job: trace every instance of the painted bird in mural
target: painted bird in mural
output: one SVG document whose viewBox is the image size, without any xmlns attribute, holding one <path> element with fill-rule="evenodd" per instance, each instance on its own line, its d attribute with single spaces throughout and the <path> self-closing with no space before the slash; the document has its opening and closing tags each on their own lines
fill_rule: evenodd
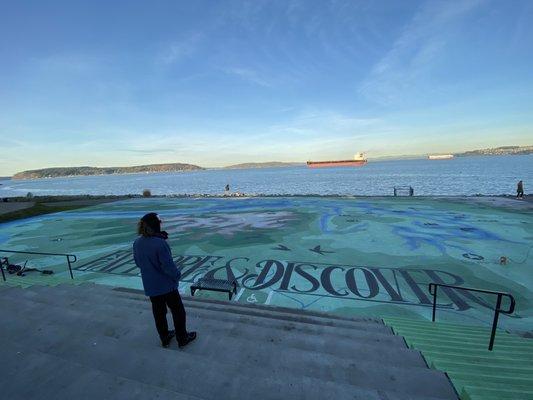
<svg viewBox="0 0 533 400">
<path fill-rule="evenodd" d="M 320 245 L 318 245 L 313 248 L 308 250 L 314 252 L 318 254 L 323 255 L 327 253 L 333 253 L 335 252 L 331 251 L 322 250 Z"/>
<path fill-rule="evenodd" d="M 272 248 L 272 250 L 289 251 L 291 251 L 291 249 L 281 244 L 278 244 L 278 246 L 274 248 Z"/>
</svg>

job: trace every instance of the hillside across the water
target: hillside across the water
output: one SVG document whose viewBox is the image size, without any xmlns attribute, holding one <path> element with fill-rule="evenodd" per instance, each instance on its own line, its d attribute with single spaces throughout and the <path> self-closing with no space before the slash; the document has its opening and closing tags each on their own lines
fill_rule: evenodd
<svg viewBox="0 0 533 400">
<path fill-rule="evenodd" d="M 169 163 L 165 164 L 156 164 L 136 166 L 126 167 L 91 167 L 87 166 L 81 167 L 62 167 L 23 171 L 14 175 L 11 179 L 27 179 L 48 178 L 74 176 L 101 175 L 117 174 L 136 173 L 141 173 L 170 172 L 183 171 L 202 170 L 203 168 L 196 165 L 181 163 Z"/>
<path fill-rule="evenodd" d="M 524 155 L 533 154 L 533 146 L 502 146 L 501 147 L 482 149 L 453 154 L 458 157 L 464 156 L 487 155 Z"/>
<path fill-rule="evenodd" d="M 244 163 L 232 165 L 223 168 L 230 169 L 237 169 L 258 168 L 262 168 L 285 167 L 290 166 L 305 165 L 301 162 L 262 162 L 258 163 Z"/>
</svg>

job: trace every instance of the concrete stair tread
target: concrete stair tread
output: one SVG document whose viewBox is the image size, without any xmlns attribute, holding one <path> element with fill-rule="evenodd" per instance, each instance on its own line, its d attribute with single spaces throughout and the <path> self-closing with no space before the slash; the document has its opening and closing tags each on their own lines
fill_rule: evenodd
<svg viewBox="0 0 533 400">
<path fill-rule="evenodd" d="M 477 345 L 480 344 L 487 344 L 490 339 L 490 331 L 488 331 L 483 335 L 472 336 L 463 334 L 460 332 L 451 332 L 445 333 L 437 331 L 433 332 L 427 331 L 418 331 L 414 329 L 409 330 L 405 329 L 399 329 L 393 328 L 394 332 L 400 335 L 407 335 L 411 334 L 418 339 L 427 339 L 436 340 L 440 342 L 454 342 L 458 341 L 465 343 Z M 533 351 L 533 340 L 505 333 L 497 333 L 495 337 L 495 345 L 501 346 L 522 347 L 528 347 Z"/>
<path fill-rule="evenodd" d="M 423 334 L 439 336 L 450 336 L 455 337 L 460 336 L 466 338 L 473 338 L 471 339 L 490 337 L 491 331 L 490 327 L 482 331 L 465 331 L 448 329 L 444 330 L 440 329 L 438 324 L 434 326 L 422 327 L 415 326 L 411 327 L 400 326 L 402 327 L 394 326 L 393 329 L 398 332 L 404 332 L 408 333 L 413 332 L 423 335 Z M 533 342 L 531 339 L 522 337 L 518 335 L 512 334 L 502 330 L 497 330 L 496 337 L 505 340 L 511 340 L 528 341 Z"/>
<path fill-rule="evenodd" d="M 73 340 L 67 340 L 71 333 L 53 326 L 39 328 L 39 335 L 48 339 L 40 342 L 29 337 L 11 337 L 12 341 L 20 340 L 32 349 L 36 349 L 68 360 L 77 361 L 85 365 L 115 374 L 122 377 L 147 383 L 155 382 L 159 387 L 194 395 L 197 387 L 202 387 L 199 378 L 203 382 L 209 382 L 214 387 L 229 387 L 229 392 L 247 398 L 266 393 L 275 394 L 280 382 L 291 377 L 291 371 L 285 367 L 261 366 L 261 360 L 257 359 L 244 366 L 239 363 L 232 363 L 230 357 L 226 360 L 220 361 L 194 355 L 189 352 L 160 348 L 156 346 L 132 346 L 122 340 L 95 334 L 76 334 Z M 323 393 L 320 397 L 316 391 L 322 392 L 326 387 L 342 398 L 352 391 L 365 392 L 366 397 L 374 391 L 374 385 L 387 392 L 409 395 L 427 395 L 443 385 L 442 379 L 430 379 L 432 387 L 422 390 L 408 381 L 407 386 L 416 393 L 407 392 L 403 389 L 395 388 L 394 382 L 387 387 L 388 377 L 375 381 L 376 377 L 364 367 L 353 371 L 354 378 L 358 380 L 358 385 L 353 385 L 299 375 L 289 380 L 295 383 L 293 388 L 289 389 L 290 395 L 299 398 L 323 398 Z M 212 390 L 202 394 L 207 399 L 221 398 L 218 391 Z M 116 354 L 127 354 L 127 364 L 117 359 Z M 244 381 L 253 382 L 253 386 L 247 386 L 248 392 L 243 389 Z M 169 374 L 173 368 L 180 373 Z M 279 398 L 276 395 L 260 398 Z M 409 379 L 409 371 L 403 372 Z M 442 398 L 451 398 L 448 393 Z M 380 371 L 379 364 L 374 369 Z M 254 361 L 257 366 L 251 366 Z M 161 370 L 166 372 L 161 376 Z M 427 380 L 428 376 L 420 378 Z"/>
<path fill-rule="evenodd" d="M 287 321 L 238 315 L 239 323 L 214 319 L 205 325 L 206 329 L 200 332 L 199 339 L 183 351 L 160 348 L 146 303 L 95 304 L 94 308 L 105 316 L 100 318 L 94 313 L 84 320 L 84 312 L 90 304 L 90 298 L 85 302 L 75 300 L 66 307 L 56 303 L 48 305 L 41 296 L 53 298 L 53 288 L 36 292 L 20 300 L 17 308 L 7 309 L 5 313 L 7 318 L 14 320 L 23 313 L 24 318 L 18 326 L 9 326 L 0 330 L 0 336 L 54 356 L 125 378 L 151 384 L 187 395 L 195 395 L 202 382 L 212 382 L 214 387 L 201 396 L 207 399 L 220 398 L 220 388 L 227 388 L 227 398 L 290 398 L 323 399 L 326 392 L 328 397 L 371 399 L 409 399 L 434 398 L 451 399 L 457 397 L 443 373 L 418 366 L 388 366 L 384 363 L 358 359 L 358 352 L 353 352 L 353 362 L 333 355 L 327 356 L 310 348 L 306 350 L 285 346 L 283 340 L 279 343 L 264 343 L 264 337 L 255 338 L 250 334 L 246 337 L 231 337 L 240 333 L 245 323 L 252 329 L 262 329 L 255 322 L 260 321 L 287 325 Z M 129 315 L 123 319 L 131 326 L 136 319 L 150 324 L 145 333 L 140 325 L 132 329 L 131 339 L 124 330 L 118 338 L 106 330 L 120 329 L 119 314 Z M 225 318 L 233 312 L 210 309 L 196 309 L 192 307 L 187 311 L 193 316 L 198 314 L 198 320 L 208 321 L 210 314 Z M 326 340 L 335 340 L 335 330 L 349 329 L 318 325 Z M 394 340 L 378 344 L 401 348 L 400 357 L 405 349 L 401 341 Z M 289 322 L 296 330 L 311 327 L 311 323 Z M 230 351 L 210 351 L 223 345 L 226 340 Z M 177 377 L 165 371 L 174 369 L 184 374 Z M 273 331 L 282 339 L 288 333 L 278 329 Z M 222 334 L 216 331 L 217 324 L 226 324 Z M 115 318 L 106 319 L 114 308 L 119 315 Z M 131 306 L 136 304 L 146 309 L 142 312 Z M 365 334 L 388 336 L 384 333 L 368 332 Z M 302 341 L 308 337 L 302 334 Z"/>
<path fill-rule="evenodd" d="M 401 358 L 396 361 L 402 366 L 385 366 L 379 362 L 363 361 L 359 359 L 349 362 L 332 356 L 328 357 L 319 353 L 288 348 L 277 343 L 259 342 L 260 351 L 256 351 L 252 346 L 258 342 L 254 340 L 248 340 L 239 337 L 238 340 L 227 337 L 221 338 L 215 333 L 205 338 L 203 343 L 211 345 L 201 350 L 213 357 L 230 353 L 228 350 L 232 348 L 229 344 L 239 342 L 248 349 L 246 357 L 234 356 L 232 360 L 225 362 L 234 362 L 239 365 L 245 366 L 249 357 L 261 358 L 265 367 L 275 367 L 276 361 L 275 357 L 286 358 L 285 364 L 294 369 L 299 368 L 299 364 L 304 364 L 306 368 L 318 367 L 321 365 L 333 368 L 344 366 L 351 368 L 360 368 L 366 370 L 380 370 L 385 374 L 395 375 L 400 371 L 409 371 L 415 374 L 431 376 L 431 370 L 421 366 L 408 366 L 401 363 Z M 28 335 L 31 331 L 36 335 L 35 328 L 39 329 L 38 334 L 56 335 L 63 330 L 63 339 L 67 339 L 73 324 L 76 320 L 63 314 L 56 320 L 48 321 L 45 315 L 36 320 L 27 314 L 26 318 L 34 327 L 29 330 L 25 328 L 15 332 L 11 331 L 10 339 L 16 338 L 20 333 Z M 158 342 L 151 328 L 145 334 L 143 340 L 131 341 L 127 335 L 117 338 L 111 335 L 109 337 L 135 348 L 146 345 L 147 342 L 157 346 Z M 80 325 L 76 327 L 83 331 L 82 337 L 98 334 L 105 331 L 105 327 L 97 326 L 90 329 L 88 325 Z M 223 348 L 220 352 L 220 347 L 224 345 L 228 341 L 228 348 Z M 196 347 L 201 346 L 202 342 L 197 342 Z M 238 346 L 232 347 L 238 351 Z M 54 340 L 60 340 L 61 338 L 54 338 Z"/>
<path fill-rule="evenodd" d="M 350 359 L 345 355 L 331 354 L 309 349 L 302 349 L 288 346 L 286 340 L 275 337 L 260 342 L 260 349 L 255 348 L 259 340 L 243 337 L 238 334 L 242 327 L 229 332 L 221 332 L 214 327 L 210 329 L 200 326 L 192 325 L 201 332 L 216 331 L 217 335 L 212 335 L 206 340 L 200 342 L 190 350 L 194 354 L 201 355 L 204 351 L 209 353 L 207 358 L 222 357 L 226 354 L 233 353 L 232 361 L 245 365 L 249 357 L 258 357 L 262 358 L 264 365 L 276 364 L 278 355 L 282 353 L 287 359 L 285 364 L 294 368 L 300 368 L 293 363 L 304 364 L 310 368 L 314 366 L 326 365 L 340 368 L 344 367 L 348 368 L 353 367 L 353 355 L 357 354 L 357 365 L 369 368 L 376 368 L 386 362 L 386 366 L 395 367 L 426 368 L 422 358 L 412 358 L 411 354 L 391 351 L 392 355 L 383 352 L 376 354 L 372 351 L 377 348 L 366 349 L 364 345 L 360 352 L 356 345 Z M 87 333 L 102 332 L 107 336 L 118 339 L 134 347 L 149 343 L 159 345 L 153 328 L 149 324 L 144 331 L 140 330 L 137 334 L 129 332 L 125 333 L 120 333 L 113 329 L 101 324 L 92 326 L 82 323 L 77 327 Z M 54 327 L 63 327 L 67 330 L 75 320 L 71 320 L 62 316 L 64 320 L 62 324 L 55 321 L 50 321 Z M 248 350 L 245 356 L 238 352 L 241 346 L 247 346 Z M 40 327 L 39 322 L 29 318 L 30 323 Z M 363 356 L 373 361 L 368 363 Z M 385 371 L 389 367 L 379 367 Z M 234 337 L 230 336 L 232 332 Z"/>
<path fill-rule="evenodd" d="M 463 388 L 461 399 L 478 400 L 533 400 L 533 391 L 509 390 L 504 389 L 506 388 L 494 389 L 489 388 L 482 386 L 478 386 L 468 385 Z"/>
<path fill-rule="evenodd" d="M 409 340 L 418 343 L 437 343 L 440 345 L 453 346 L 457 346 L 457 348 L 464 349 L 468 348 L 473 349 L 488 349 L 490 337 L 474 340 L 463 339 L 459 337 L 450 337 L 446 338 L 438 337 L 434 337 L 430 335 L 418 335 L 414 338 Z M 511 342 L 499 341 L 496 336 L 494 343 L 493 351 L 495 349 L 502 351 L 514 351 L 518 352 L 523 351 L 533 351 L 533 346 L 529 343 L 525 343 L 517 341 L 515 342 Z M 403 334 L 399 333 L 400 336 L 408 337 L 408 335 L 404 333 Z"/>
<path fill-rule="evenodd" d="M 423 329 L 436 325 L 442 330 L 450 329 L 452 331 L 474 332 L 486 332 L 487 328 L 490 333 L 490 324 L 485 326 L 479 325 L 457 324 L 444 321 L 437 319 L 435 323 L 428 319 L 415 319 L 387 316 L 382 317 L 382 319 L 386 323 L 392 326 L 399 328 L 419 327 Z M 506 331 L 500 328 L 498 332 L 506 333 Z"/>
<path fill-rule="evenodd" d="M 436 350 L 459 352 L 467 355 L 478 354 L 485 351 L 488 352 L 488 341 L 484 344 L 473 345 L 469 343 L 465 344 L 459 341 L 445 342 L 440 342 L 429 339 L 417 339 L 405 336 L 404 336 L 406 343 L 411 347 L 417 348 L 423 351 L 429 350 L 438 351 Z M 524 350 L 524 348 L 511 346 L 499 345 L 495 343 L 493 350 L 495 354 L 511 356 L 521 359 L 529 359 L 533 360 L 533 353 Z"/>
<path fill-rule="evenodd" d="M 233 309 L 246 309 L 256 311 L 262 310 L 275 313 L 283 313 L 293 315 L 302 315 L 308 318 L 313 317 L 321 318 L 331 321 L 358 322 L 375 322 L 382 326 L 380 318 L 351 316 L 352 317 L 329 314 L 325 312 L 305 310 L 301 310 L 297 309 L 279 306 L 259 304 L 250 304 L 233 301 L 219 300 L 208 298 L 195 297 L 182 294 L 182 299 L 193 301 L 196 303 L 200 303 L 218 305 Z M 134 294 L 145 298 L 144 292 L 140 290 L 116 287 L 111 290 L 115 291 Z"/>
<path fill-rule="evenodd" d="M 481 372 L 474 372 L 462 371 L 458 372 L 452 371 L 447 371 L 447 374 L 454 379 L 469 385 L 473 385 L 476 381 L 480 386 L 498 388 L 508 385 L 516 389 L 519 388 L 523 390 L 533 390 L 533 382 L 532 377 L 524 378 L 516 376 L 517 377 L 504 376 L 493 374 L 485 374 Z"/>
<path fill-rule="evenodd" d="M 525 378 L 533 380 L 533 365 L 523 366 L 517 366 L 511 363 L 509 364 L 491 365 L 481 364 L 475 365 L 476 371 L 484 375 L 489 375 L 504 376 Z M 430 364 L 438 369 L 451 372 L 458 372 L 471 370 L 473 365 L 472 363 L 464 362 L 454 362 L 438 360 L 432 360 Z"/>
<path fill-rule="evenodd" d="M 424 351 L 424 357 L 431 359 L 438 359 L 445 362 L 456 362 L 459 360 L 470 365 L 480 365 L 495 366 L 512 365 L 517 368 L 522 368 L 529 369 L 532 365 L 531 360 L 514 358 L 514 357 L 503 354 L 494 354 L 494 352 L 484 351 L 480 351 L 473 355 L 466 355 L 460 351 L 454 352 Z"/>
<path fill-rule="evenodd" d="M 269 323 L 262 320 L 256 321 L 252 318 L 238 316 L 234 318 L 228 318 L 227 314 L 218 313 L 212 313 L 205 310 L 189 309 L 187 314 L 191 317 L 196 317 L 200 319 L 203 316 L 208 316 L 210 320 L 214 320 L 223 325 L 227 323 L 246 324 L 253 324 L 258 327 L 273 330 L 280 330 L 284 332 L 297 331 L 302 335 L 309 336 L 317 336 L 326 333 L 333 335 L 335 338 L 345 340 L 358 340 L 375 344 L 379 343 L 384 344 L 401 344 L 404 348 L 403 341 L 400 337 L 391 335 L 362 332 L 346 332 L 341 329 L 326 327 L 320 327 L 311 330 L 308 324 L 299 325 L 296 323 Z M 94 312 L 100 311 L 106 315 L 110 315 L 109 322 L 114 320 L 118 323 L 122 324 L 126 318 L 133 318 L 137 321 L 142 315 L 148 320 L 152 320 L 151 312 L 145 309 L 137 309 L 127 310 L 121 309 L 117 316 L 117 308 L 110 305 L 103 306 L 91 306 Z M 76 312 L 71 303 L 65 306 L 53 305 L 42 302 L 48 307 L 58 307 L 62 313 L 69 311 Z M 18 301 L 32 301 L 19 299 Z M 44 299 L 39 299 L 38 302 L 39 303 Z"/>
<path fill-rule="evenodd" d="M 139 399 L 156 398 L 162 400 L 203 400 L 199 397 L 180 394 L 175 391 L 166 390 L 155 386 L 124 378 L 57 357 L 37 351 L 28 349 L 26 345 L 3 339 L 0 354 L 2 361 L 2 396 L 11 400 L 24 399 L 70 399 L 74 398 L 81 399 L 109 398 L 118 399 Z M 25 376 L 29 384 L 22 385 L 16 378 L 21 375 Z"/>
<path fill-rule="evenodd" d="M 362 337 L 357 339 L 341 337 L 332 335 L 326 340 L 323 336 L 312 334 L 303 333 L 296 329 L 280 332 L 267 326 L 260 329 L 253 325 L 243 322 L 229 322 L 224 319 L 216 320 L 210 313 L 196 314 L 194 310 L 188 310 L 189 325 L 196 329 L 217 332 L 219 336 L 225 337 L 227 348 L 233 341 L 232 336 L 238 334 L 240 340 L 260 340 L 264 343 L 270 343 L 290 348 L 312 351 L 314 353 L 322 353 L 324 357 L 335 356 L 340 364 L 341 359 L 353 359 L 353 354 L 357 354 L 358 358 L 370 357 L 383 363 L 417 366 L 426 366 L 419 352 L 398 346 L 399 343 L 375 342 L 375 334 L 368 338 Z M 129 340 L 136 340 L 142 343 L 154 337 L 153 319 L 150 311 L 140 311 L 129 312 L 110 310 L 117 316 L 93 308 L 80 311 L 62 307 L 47 305 L 51 309 L 55 309 L 57 318 L 47 317 L 46 322 L 61 322 L 67 318 L 80 318 L 79 329 L 88 329 L 89 324 L 96 325 L 100 329 L 106 332 L 111 332 L 114 337 L 127 336 Z M 40 303 L 27 310 L 36 312 L 42 307 Z M 20 300 L 26 302 L 31 300 Z M 129 327 L 126 331 L 125 326 Z"/>
<path fill-rule="evenodd" d="M 275 318 L 285 320 L 329 326 L 343 327 L 353 329 L 372 330 L 386 332 L 391 332 L 390 328 L 382 324 L 379 320 L 367 318 L 355 319 L 336 317 L 332 318 L 320 313 L 313 313 L 309 315 L 305 312 L 278 307 L 262 306 L 252 306 L 245 304 L 241 304 L 234 302 L 224 302 L 212 300 L 200 299 L 196 297 L 182 296 L 182 299 L 185 304 L 191 307 L 205 308 L 253 316 L 258 318 L 262 317 L 271 319 Z M 107 299 L 112 298 L 124 305 L 129 301 L 137 301 L 148 302 L 147 298 L 137 291 L 129 290 L 116 290 L 119 288 L 111 288 L 100 285 L 93 285 L 98 287 L 93 289 L 97 291 L 102 295 L 95 299 L 91 299 L 92 302 L 104 301 Z M 81 285 L 79 293 L 68 292 L 71 298 L 83 298 L 83 292 L 92 286 Z M 47 290 L 45 287 L 41 290 Z"/>
<path fill-rule="evenodd" d="M 330 332 L 338 336 L 343 335 L 349 338 L 367 338 L 374 341 L 383 340 L 381 341 L 403 342 L 403 340 L 390 334 L 387 330 L 370 332 L 358 329 L 318 324 L 304 323 L 298 320 L 270 318 L 263 316 L 255 317 L 253 313 L 244 315 L 218 309 L 216 313 L 211 313 L 212 318 L 222 320 L 240 321 L 248 323 L 253 323 L 259 326 L 267 326 L 286 330 L 290 330 L 298 328 L 302 333 L 316 333 L 322 334 Z M 84 298 L 65 300 L 57 296 L 50 292 L 50 287 L 44 292 L 32 292 L 30 288 L 22 291 L 17 295 L 11 293 L 9 297 L 11 298 L 15 296 L 19 299 L 35 300 L 36 301 L 58 306 L 64 308 L 66 306 L 78 307 L 78 302 L 94 308 L 108 309 L 111 314 L 116 309 L 118 304 L 125 305 L 117 301 L 90 302 L 90 299 Z M 129 308 L 120 308 L 125 312 L 131 309 L 136 310 L 142 308 L 143 312 L 149 312 L 150 303 L 142 302 L 127 303 Z M 189 312 L 193 312 L 201 315 L 210 310 L 202 307 L 195 307 L 194 310 L 189 307 Z"/>
</svg>

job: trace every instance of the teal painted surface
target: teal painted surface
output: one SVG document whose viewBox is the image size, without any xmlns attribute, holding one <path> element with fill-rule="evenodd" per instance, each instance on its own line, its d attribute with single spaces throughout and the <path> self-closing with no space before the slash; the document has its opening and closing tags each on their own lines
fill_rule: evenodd
<svg viewBox="0 0 533 400">
<path fill-rule="evenodd" d="M 427 291 L 427 283 L 438 280 L 448 283 L 512 292 L 518 302 L 514 317 L 501 316 L 502 328 L 524 331 L 530 329 L 533 322 L 532 267 L 533 213 L 522 210 L 493 206 L 480 200 L 400 198 L 352 198 L 277 197 L 271 198 L 165 199 L 141 199 L 105 204 L 74 211 L 43 216 L 0 225 L 1 248 L 74 253 L 80 259 L 74 266 L 76 279 L 116 286 L 141 288 L 141 282 L 131 256 L 131 248 L 138 219 L 148 211 L 160 212 L 164 227 L 170 234 L 169 244 L 184 276 L 179 290 L 186 292 L 193 281 L 207 274 L 222 278 L 235 277 L 241 287 L 235 301 L 267 304 L 337 313 L 343 315 L 399 316 L 426 319 L 431 315 L 431 298 Z M 463 324 L 489 326 L 494 298 L 482 295 L 467 297 L 462 291 L 440 291 L 437 319 Z M 54 269 L 57 278 L 67 278 L 65 258 L 37 257 L 29 259 L 29 266 Z M 200 292 L 200 296 L 223 298 L 223 294 Z M 507 266 L 499 265 L 500 256 L 508 257 Z M 12 261 L 24 262 L 27 257 L 13 257 Z"/>
</svg>

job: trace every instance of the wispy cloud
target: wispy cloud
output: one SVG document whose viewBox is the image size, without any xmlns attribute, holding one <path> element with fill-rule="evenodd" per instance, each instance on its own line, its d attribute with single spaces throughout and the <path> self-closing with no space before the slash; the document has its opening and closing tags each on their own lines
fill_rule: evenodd
<svg viewBox="0 0 533 400">
<path fill-rule="evenodd" d="M 393 103 L 408 95 L 410 91 L 424 80 L 429 78 L 432 68 L 440 61 L 439 57 L 459 28 L 460 23 L 467 14 L 482 4 L 484 0 L 465 0 L 460 2 L 429 2 L 424 4 L 405 27 L 388 52 L 374 65 L 369 75 L 361 84 L 359 90 L 361 94 L 379 103 L 386 104 Z"/>
<path fill-rule="evenodd" d="M 146 149 L 128 148 L 123 148 L 118 150 L 131 153 L 144 154 L 150 154 L 148 155 L 154 154 L 171 153 L 175 153 L 175 150 L 166 148 L 156 148 Z"/>
<path fill-rule="evenodd" d="M 228 68 L 224 68 L 223 71 L 226 74 L 235 76 L 253 84 L 265 87 L 273 87 L 273 82 L 262 75 L 259 71 L 252 69 L 248 68 L 236 67 L 230 67 Z"/>
<path fill-rule="evenodd" d="M 171 65 L 179 62 L 193 55 L 197 50 L 204 36 L 202 33 L 196 32 L 181 40 L 176 41 L 166 45 L 159 53 L 156 58 L 156 63 L 160 65 Z"/>
<path fill-rule="evenodd" d="M 302 135 L 308 138 L 315 137 L 325 138 L 331 135 L 336 135 L 352 137 L 356 137 L 368 134 L 368 130 L 382 125 L 382 120 L 376 118 L 362 117 L 340 113 L 335 111 L 306 111 L 298 114 L 293 118 L 285 123 L 271 126 L 269 130 L 273 133 L 289 133 Z"/>
</svg>

